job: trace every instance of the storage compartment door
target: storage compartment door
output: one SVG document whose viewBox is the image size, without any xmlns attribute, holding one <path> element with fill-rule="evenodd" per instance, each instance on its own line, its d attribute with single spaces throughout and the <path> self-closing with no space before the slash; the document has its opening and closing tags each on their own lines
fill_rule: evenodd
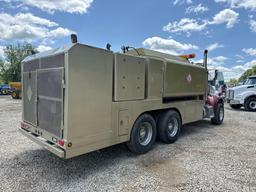
<svg viewBox="0 0 256 192">
<path fill-rule="evenodd" d="M 115 85 L 114 92 L 114 100 L 117 101 L 124 101 L 141 100 L 145 98 L 145 72 L 146 60 L 142 58 L 126 55 L 120 54 L 116 54 L 115 57 L 115 64 L 114 87 Z"/>
<path fill-rule="evenodd" d="M 36 89 L 36 72 L 34 71 L 30 72 L 24 72 L 23 75 L 23 91 L 22 95 L 23 103 L 23 117 L 24 121 L 31 124 L 35 126 L 37 126 L 37 115 L 36 94 L 37 96 Z"/>
<path fill-rule="evenodd" d="M 64 71 L 63 68 L 56 68 L 54 69 L 42 69 L 38 70 L 37 75 L 38 98 L 38 127 L 47 131 L 53 134 L 58 137 L 61 137 L 62 133 L 63 117 L 63 74 Z"/>
</svg>

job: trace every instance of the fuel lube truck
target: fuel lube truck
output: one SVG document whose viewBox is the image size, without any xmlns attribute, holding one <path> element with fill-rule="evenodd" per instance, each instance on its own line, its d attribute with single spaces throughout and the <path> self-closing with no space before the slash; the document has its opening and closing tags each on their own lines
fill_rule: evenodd
<svg viewBox="0 0 256 192">
<path fill-rule="evenodd" d="M 193 64 L 188 61 L 194 55 L 175 56 L 141 48 L 132 50 L 127 47 L 123 49 L 123 53 L 115 53 L 107 49 L 97 48 L 74 42 L 69 47 L 56 49 L 50 51 L 29 56 L 22 62 L 22 77 L 23 89 L 22 93 L 23 103 L 23 111 L 20 132 L 27 137 L 58 156 L 66 159 L 117 144 L 125 142 L 131 151 L 138 154 L 145 153 L 152 149 L 156 139 L 168 144 L 176 141 L 180 133 L 182 125 L 209 117 L 214 124 L 222 124 L 224 116 L 223 100 L 217 96 L 208 94 L 207 50 L 203 64 Z"/>
</svg>

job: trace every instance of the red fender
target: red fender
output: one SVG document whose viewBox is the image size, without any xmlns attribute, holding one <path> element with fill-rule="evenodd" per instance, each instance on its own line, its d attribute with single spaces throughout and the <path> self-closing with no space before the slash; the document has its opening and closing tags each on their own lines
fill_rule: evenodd
<svg viewBox="0 0 256 192">
<path fill-rule="evenodd" d="M 217 107 L 219 101 L 219 97 L 215 95 L 209 95 L 207 99 L 207 104 L 208 104 L 213 107 L 214 110 L 214 112 Z"/>
</svg>

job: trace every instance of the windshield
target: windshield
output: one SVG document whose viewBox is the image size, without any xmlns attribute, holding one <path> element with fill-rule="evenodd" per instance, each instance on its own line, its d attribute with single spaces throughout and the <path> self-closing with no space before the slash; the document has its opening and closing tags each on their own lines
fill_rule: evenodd
<svg viewBox="0 0 256 192">
<path fill-rule="evenodd" d="M 249 78 L 249 80 L 248 78 L 244 84 L 245 85 L 251 85 L 256 84 L 256 78 Z"/>
<path fill-rule="evenodd" d="M 221 72 L 217 71 L 217 79 L 216 80 L 220 82 L 220 81 L 224 81 L 224 76 L 223 72 Z M 208 74 L 208 78 L 209 80 L 213 80 L 215 76 L 215 71 L 209 71 Z"/>
</svg>

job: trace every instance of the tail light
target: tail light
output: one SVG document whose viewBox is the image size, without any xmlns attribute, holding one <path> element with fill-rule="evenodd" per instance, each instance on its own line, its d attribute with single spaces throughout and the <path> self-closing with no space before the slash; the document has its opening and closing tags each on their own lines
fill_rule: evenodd
<svg viewBox="0 0 256 192">
<path fill-rule="evenodd" d="M 22 122 L 20 122 L 20 127 L 24 129 L 26 128 L 26 125 Z"/>
<path fill-rule="evenodd" d="M 58 143 L 60 146 L 64 146 L 65 145 L 65 141 L 63 140 L 59 140 Z"/>
</svg>

